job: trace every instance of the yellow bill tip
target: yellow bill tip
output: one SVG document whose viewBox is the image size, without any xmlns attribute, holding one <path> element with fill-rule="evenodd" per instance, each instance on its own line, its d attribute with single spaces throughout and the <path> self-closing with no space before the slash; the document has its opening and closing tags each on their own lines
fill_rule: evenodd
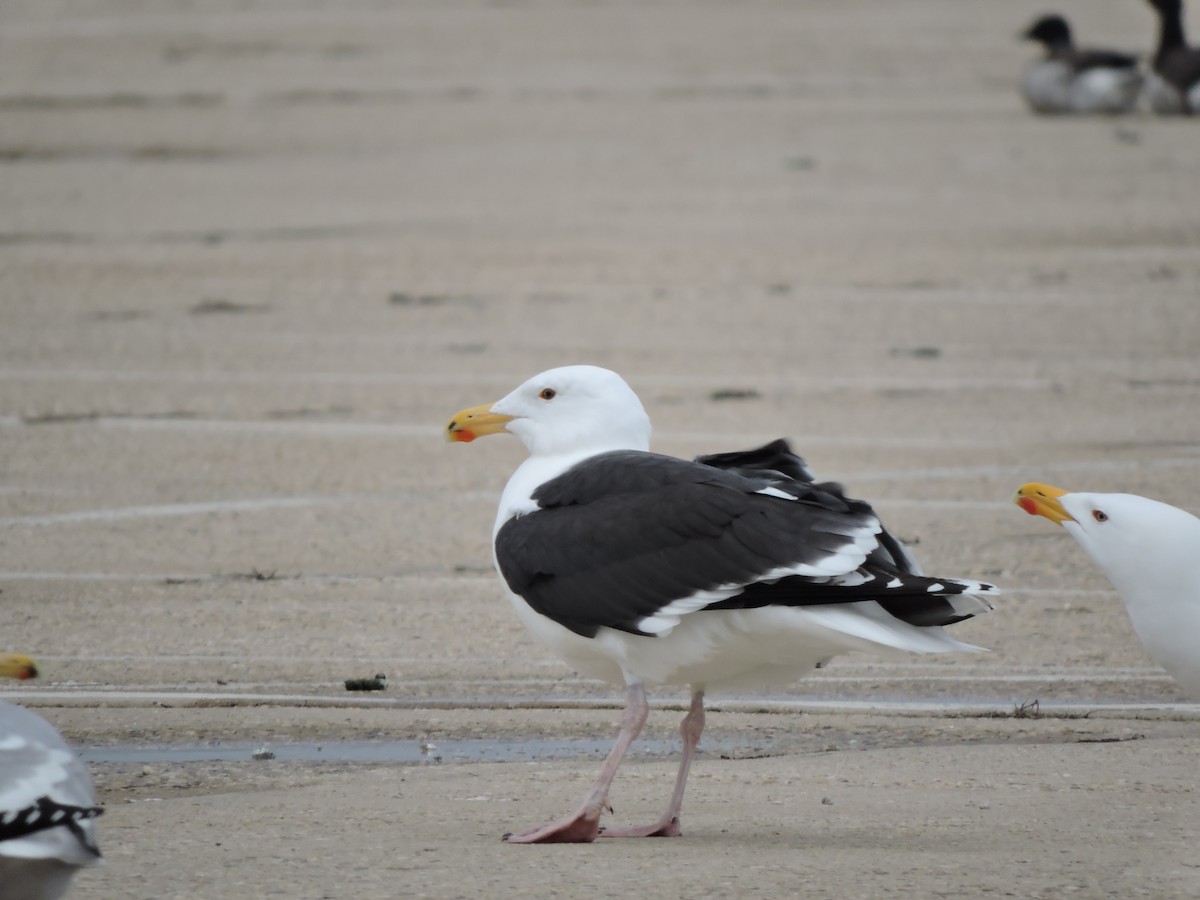
<svg viewBox="0 0 1200 900">
<path fill-rule="evenodd" d="M 492 412 L 493 405 L 489 403 L 461 410 L 452 417 L 446 429 L 446 441 L 451 442 L 471 442 L 480 437 L 505 431 L 508 422 L 512 421 L 513 417 Z"/>
<path fill-rule="evenodd" d="M 0 676 L 16 678 L 20 680 L 27 680 L 38 677 L 38 667 L 32 658 L 18 654 L 0 654 Z"/>
</svg>

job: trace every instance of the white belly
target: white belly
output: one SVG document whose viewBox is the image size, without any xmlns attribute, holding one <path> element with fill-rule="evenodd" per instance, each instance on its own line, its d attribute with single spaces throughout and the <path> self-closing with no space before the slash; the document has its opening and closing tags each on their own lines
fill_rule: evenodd
<svg viewBox="0 0 1200 900">
<path fill-rule="evenodd" d="M 689 614 L 667 634 L 655 637 L 637 635 L 602 627 L 594 638 L 583 637 L 534 611 L 520 596 L 510 595 L 518 616 L 534 637 L 583 675 L 617 683 L 684 684 L 717 688 L 748 688 L 784 684 L 795 681 L 832 656 L 857 650 L 870 652 L 893 651 L 925 652 L 974 651 L 980 649 L 951 639 L 941 628 L 914 627 L 891 617 L 873 602 L 802 607 L 765 607 L 756 609 L 702 611 Z"/>
</svg>

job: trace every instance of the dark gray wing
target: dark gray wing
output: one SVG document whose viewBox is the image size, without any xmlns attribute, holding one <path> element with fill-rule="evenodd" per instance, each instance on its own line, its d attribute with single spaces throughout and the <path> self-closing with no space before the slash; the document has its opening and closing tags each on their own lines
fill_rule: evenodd
<svg viewBox="0 0 1200 900">
<path fill-rule="evenodd" d="M 509 587 L 538 611 L 583 636 L 593 636 L 601 625 L 641 635 L 668 631 L 679 616 L 707 608 L 840 603 L 887 597 L 901 603 L 901 589 L 925 603 L 942 594 L 958 594 L 978 586 L 901 573 L 888 554 L 877 554 L 880 524 L 867 503 L 845 497 L 839 487 L 781 478 L 752 478 L 737 472 L 650 453 L 622 451 L 594 456 L 539 487 L 533 496 L 540 508 L 503 524 L 496 537 L 497 563 Z"/>
<path fill-rule="evenodd" d="M 988 593 L 994 590 L 993 586 L 958 580 L 941 580 L 946 592 L 928 593 L 931 580 L 911 579 L 906 576 L 923 576 L 923 569 L 904 543 L 883 526 L 877 537 L 878 545 L 871 553 L 858 575 L 865 579 L 861 585 L 851 585 L 846 577 L 830 589 L 786 579 L 779 582 L 753 584 L 730 602 L 714 604 L 708 608 L 735 606 L 742 608 L 778 603 L 811 605 L 821 602 L 847 602 L 854 599 L 874 599 L 889 613 L 910 624 L 921 626 L 949 625 L 972 616 L 971 606 L 949 599 L 959 593 L 953 587 L 961 586 L 964 592 Z M 697 462 L 732 470 L 749 477 L 765 478 L 773 485 L 785 488 L 787 480 L 813 482 L 815 478 L 804 459 L 794 452 L 785 439 L 777 439 L 758 448 L 696 457 Z M 818 485 L 825 492 L 845 499 L 844 488 L 839 484 L 830 482 Z M 878 577 L 893 575 L 889 589 L 881 592 Z M 989 606 L 982 601 L 974 611 Z"/>
<path fill-rule="evenodd" d="M 815 478 L 804 459 L 793 451 L 788 442 L 782 437 L 760 447 L 749 450 L 697 456 L 695 462 L 737 472 L 748 477 L 763 478 L 776 485 L 783 481 L 816 482 Z M 885 527 L 878 536 L 880 547 L 873 553 L 873 561 L 880 565 L 890 565 L 905 573 L 920 575 L 923 571 L 906 546 Z M 827 483 L 822 486 L 828 491 L 844 497 L 844 490 L 840 484 Z"/>
<path fill-rule="evenodd" d="M 1139 59 L 1135 56 L 1114 50 L 1102 49 L 1086 49 L 1073 52 L 1069 60 L 1073 70 L 1077 73 L 1096 68 L 1127 69 L 1136 70 L 1139 64 Z"/>
<path fill-rule="evenodd" d="M 812 483 L 816 480 L 804 459 L 793 451 L 787 441 L 781 438 L 757 448 L 746 450 L 696 456 L 694 462 L 736 472 L 752 478 L 784 479 Z"/>
</svg>

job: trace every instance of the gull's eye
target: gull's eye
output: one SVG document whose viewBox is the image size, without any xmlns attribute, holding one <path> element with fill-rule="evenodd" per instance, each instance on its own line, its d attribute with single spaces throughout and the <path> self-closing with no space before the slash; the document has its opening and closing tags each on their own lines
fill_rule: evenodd
<svg viewBox="0 0 1200 900">
<path fill-rule="evenodd" d="M 1100 523 L 1106 522 L 1109 518 L 1106 513 L 1098 509 L 1093 509 L 1092 514 L 1094 520 Z"/>
<path fill-rule="evenodd" d="M 542 399 L 548 401 L 553 399 L 557 393 L 555 389 L 548 387 L 541 389 L 538 396 Z"/>
</svg>

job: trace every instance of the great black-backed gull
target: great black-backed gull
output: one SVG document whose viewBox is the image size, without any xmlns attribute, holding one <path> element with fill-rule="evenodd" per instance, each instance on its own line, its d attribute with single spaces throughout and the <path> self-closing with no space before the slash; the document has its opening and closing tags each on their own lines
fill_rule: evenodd
<svg viewBox="0 0 1200 900">
<path fill-rule="evenodd" d="M 569 366 L 538 374 L 498 402 L 463 410 L 448 424 L 447 439 L 459 442 L 506 431 L 518 437 L 530 452 L 503 490 L 494 529 L 494 561 L 521 621 L 540 640 L 582 674 L 627 685 L 628 697 L 618 738 L 599 776 L 577 811 L 506 839 L 516 842 L 592 841 L 597 836 L 677 835 L 684 785 L 703 726 L 705 690 L 789 683 L 839 653 L 857 650 L 930 652 L 979 650 L 951 638 L 940 627 L 991 609 L 992 585 L 975 581 L 925 577 L 864 501 L 847 498 L 838 484 L 814 484 L 802 460 L 780 442 L 752 451 L 684 460 L 649 452 L 650 422 L 638 398 L 618 374 L 593 366 Z M 673 795 L 664 816 L 646 827 L 600 829 L 600 818 L 617 767 L 649 715 L 644 686 L 652 684 L 690 684 L 691 704 L 682 724 L 683 755 Z"/>
<path fill-rule="evenodd" d="M 1137 57 L 1109 49 L 1083 49 L 1075 46 L 1068 23 L 1061 15 L 1043 15 L 1020 36 L 1042 44 L 1045 50 L 1044 57 L 1029 64 L 1022 75 L 1021 92 L 1033 111 L 1044 113 L 1114 114 L 1129 112 L 1135 107 L 1141 90 L 1143 78 Z"/>
<path fill-rule="evenodd" d="M 0 700 L 0 897 L 24 900 L 54 900 L 66 894 L 72 877 L 80 867 L 95 865 L 101 861 L 93 820 L 103 811 L 98 805 L 87 769 L 54 728 L 39 715 L 14 704 Z"/>
<path fill-rule="evenodd" d="M 1069 492 L 1046 484 L 1028 483 L 1018 489 L 1014 502 L 1031 515 L 1040 515 L 1063 526 L 1102 570 L 1119 593 L 1135 631 L 1152 658 L 1171 674 L 1192 700 L 1200 701 L 1200 518 L 1162 502 L 1132 494 Z"/>
</svg>

